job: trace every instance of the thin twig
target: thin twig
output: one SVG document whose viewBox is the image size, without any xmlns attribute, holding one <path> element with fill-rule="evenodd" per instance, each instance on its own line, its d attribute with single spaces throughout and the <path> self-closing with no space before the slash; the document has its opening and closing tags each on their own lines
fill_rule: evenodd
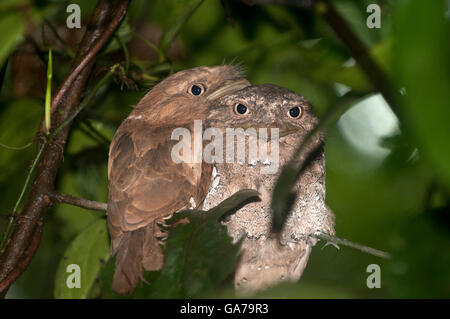
<svg viewBox="0 0 450 319">
<path fill-rule="evenodd" d="M 45 67 L 47 64 L 46 55 L 47 51 L 42 51 L 39 45 L 35 40 L 34 38 L 29 35 L 25 35 L 25 39 L 32 47 L 39 59 Z"/>
<path fill-rule="evenodd" d="M 135 36 L 145 43 L 148 47 L 155 51 L 158 55 L 158 59 L 159 63 L 165 62 L 164 61 L 164 53 L 159 49 L 160 48 L 148 40 L 144 37 L 137 33 L 135 33 Z"/>
<path fill-rule="evenodd" d="M 26 191 L 29 185 L 37 164 L 40 160 L 43 154 L 45 147 L 50 143 L 52 143 L 56 135 L 74 119 L 79 112 L 85 108 L 93 98 L 98 90 L 98 89 L 102 87 L 115 71 L 115 70 L 119 65 L 117 64 L 110 68 L 110 69 L 106 75 L 101 79 L 91 91 L 83 100 L 73 113 L 64 121 L 49 135 L 43 138 L 44 142 L 39 146 L 39 150 L 37 155 L 32 164 L 18 198 L 13 209 L 13 211 L 9 219 L 7 226 L 0 243 L 0 251 L 5 247 L 6 241 L 10 234 L 14 219 L 17 213 L 19 205 L 22 201 Z M 45 194 L 48 196 L 50 194 Z"/>
<path fill-rule="evenodd" d="M 359 243 L 353 242 L 349 240 L 326 234 L 322 233 L 321 234 L 317 234 L 313 237 L 331 242 L 336 244 L 345 246 L 359 250 L 365 253 L 386 259 L 390 259 L 391 255 L 389 253 L 367 246 L 363 245 Z"/>
<path fill-rule="evenodd" d="M 0 253 L 6 245 L 6 242 L 10 234 L 13 225 L 14 219 L 17 213 L 19 205 L 21 203 L 32 177 L 38 163 L 42 157 L 44 148 L 47 146 L 48 141 L 46 140 L 40 146 L 38 153 L 31 166 L 29 170 L 25 181 L 18 198 L 13 209 L 12 213 L 9 217 L 8 223 L 4 232 L 2 239 L 0 243 Z"/>
<path fill-rule="evenodd" d="M 59 34 L 56 29 L 50 21 L 45 18 L 44 17 L 44 21 L 47 25 L 52 31 L 57 39 L 61 44 L 64 48 L 66 52 L 69 56 L 70 58 L 74 58 L 75 56 L 74 52 L 66 42 Z M 42 31 L 42 32 L 44 36 L 44 28 Z"/>
<path fill-rule="evenodd" d="M 47 135 L 50 133 L 51 125 L 51 115 L 50 111 L 51 99 L 51 86 L 53 74 L 52 50 L 50 47 L 49 50 L 48 55 L 47 76 L 47 82 L 45 100 L 45 117 L 44 115 L 45 123 L 45 132 Z"/>
<path fill-rule="evenodd" d="M 99 37 L 93 47 L 86 53 L 82 59 L 75 68 L 72 69 L 69 75 L 65 80 L 61 86 L 58 92 L 55 96 L 52 102 L 52 113 L 53 113 L 61 101 L 64 96 L 71 87 L 71 85 L 75 80 L 83 69 L 92 62 L 95 57 L 100 50 L 105 44 L 116 28 L 126 12 L 119 11 L 118 15 L 112 19 L 114 21 L 118 23 L 111 23 L 104 32 L 109 37 Z M 130 1 L 124 0 L 123 3 L 127 3 Z"/>
<path fill-rule="evenodd" d="M 333 30 L 354 58 L 376 90 L 380 92 L 393 111 L 397 113 L 396 101 L 399 96 L 398 90 L 395 90 L 389 78 L 384 71 L 374 59 L 369 51 L 364 44 L 352 29 L 336 8 L 335 8 L 330 0 L 240 0 L 248 4 L 270 4 L 283 5 L 295 7 L 302 9 L 315 9 L 318 14 L 320 14 Z"/>
<path fill-rule="evenodd" d="M 176 15 L 171 17 L 170 27 L 166 28 L 163 32 L 160 38 L 159 47 L 163 54 L 165 60 L 172 44 L 175 40 L 180 31 L 190 18 L 204 1 L 205 0 L 190 0 L 192 1 L 187 1 L 177 7 L 180 10 L 174 11 Z M 159 62 L 164 62 L 160 60 Z"/>
<path fill-rule="evenodd" d="M 112 75 L 113 75 L 117 68 L 121 68 L 119 64 L 115 64 L 109 69 L 107 73 L 95 86 L 83 100 L 80 104 L 74 111 L 74 112 L 63 121 L 60 126 L 55 129 L 51 134 L 50 136 L 53 137 L 57 135 L 67 124 L 71 123 L 76 116 L 84 109 L 95 96 L 97 92 L 102 86 L 106 84 L 106 83 Z"/>
<path fill-rule="evenodd" d="M 395 114 L 397 111 L 395 100 L 395 92 L 392 88 L 392 83 L 384 71 L 373 58 L 371 54 L 364 44 L 350 27 L 347 22 L 336 9 L 329 0 L 316 0 L 316 9 L 322 14 L 325 20 L 332 28 L 341 41 L 342 41 L 368 78 L 374 86 L 382 95 Z"/>
<path fill-rule="evenodd" d="M 130 61 L 129 51 L 128 50 L 125 44 L 122 40 L 120 36 L 117 34 L 116 33 L 115 37 L 120 47 L 121 47 L 124 54 L 126 63 L 125 66 L 125 74 L 127 74 L 129 69 Z"/>
<path fill-rule="evenodd" d="M 22 146 L 11 146 L 1 143 L 0 142 L 0 147 L 10 150 L 15 150 L 15 151 L 19 150 L 23 150 L 31 146 L 34 142 L 32 141 Z"/>
<path fill-rule="evenodd" d="M 82 132 L 90 138 L 99 144 L 109 149 L 109 148 L 111 141 L 109 138 L 104 135 L 89 122 L 88 120 L 84 119 L 79 119 L 80 127 L 79 127 Z"/>
<path fill-rule="evenodd" d="M 95 201 L 90 200 L 70 195 L 62 194 L 54 192 L 54 193 L 49 194 L 50 198 L 56 202 L 60 203 L 64 203 L 76 206 L 90 210 L 105 211 L 107 210 L 107 203 Z"/>
</svg>

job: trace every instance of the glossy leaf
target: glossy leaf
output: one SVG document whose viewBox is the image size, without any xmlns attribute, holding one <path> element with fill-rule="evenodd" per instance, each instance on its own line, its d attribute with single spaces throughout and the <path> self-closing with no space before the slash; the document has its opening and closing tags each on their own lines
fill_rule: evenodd
<svg viewBox="0 0 450 319">
<path fill-rule="evenodd" d="M 419 0 L 411 0 L 398 4 L 395 22 L 397 34 L 394 53 L 397 79 L 399 86 L 405 89 L 405 96 L 402 110 L 409 127 L 415 134 L 421 146 L 419 152 L 430 159 L 435 168 L 438 177 L 450 187 L 450 149 L 449 144 L 450 128 L 449 124 L 450 114 L 449 102 L 450 98 L 450 64 L 449 60 L 450 52 L 450 45 L 448 39 L 449 22 L 445 15 L 447 2 L 443 0 L 435 0 L 432 5 Z"/>
<path fill-rule="evenodd" d="M 244 190 L 235 194 L 216 207 L 207 212 L 201 211 L 188 211 L 177 214 L 170 222 L 174 222 L 189 217 L 189 224 L 180 225 L 171 231 L 165 247 L 165 265 L 155 282 L 151 284 L 151 297 L 166 298 L 183 297 L 198 297 L 209 293 L 213 293 L 232 272 L 234 268 L 237 253 L 240 245 L 232 245 L 232 240 L 227 233 L 226 227 L 220 223 L 219 218 L 225 214 L 229 214 L 250 200 L 258 199 L 258 192 L 251 190 Z"/>
<path fill-rule="evenodd" d="M 159 46 L 164 53 L 167 53 L 172 42 L 173 42 L 180 31 L 192 15 L 203 2 L 203 0 L 185 0 L 181 1 L 178 1 L 174 10 L 170 15 L 168 27 L 165 30 L 161 38 Z"/>
<path fill-rule="evenodd" d="M 54 298 L 86 298 L 91 290 L 102 266 L 108 259 L 110 254 L 109 247 L 109 237 L 105 219 L 98 219 L 88 227 L 75 238 L 67 249 L 59 265 L 55 279 Z M 78 265 L 80 270 L 80 288 L 72 287 L 67 282 L 74 282 L 72 280 L 76 270 L 71 270 L 70 265 Z"/>
<path fill-rule="evenodd" d="M 0 65 L 2 65 L 6 59 L 15 47 L 19 44 L 22 39 L 22 35 L 25 29 L 25 25 L 26 21 L 24 16 L 22 14 L 14 12 L 4 14 L 0 14 L 0 35 L 1 33 L 0 42 Z"/>
</svg>

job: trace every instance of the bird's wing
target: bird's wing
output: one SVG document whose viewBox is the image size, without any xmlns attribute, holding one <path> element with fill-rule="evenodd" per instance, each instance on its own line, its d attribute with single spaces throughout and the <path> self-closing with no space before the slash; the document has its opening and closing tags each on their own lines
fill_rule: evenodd
<svg viewBox="0 0 450 319">
<path fill-rule="evenodd" d="M 133 231 L 147 225 L 160 218 L 169 216 L 173 213 L 189 207 L 193 202 L 197 208 L 203 201 L 209 188 L 211 177 L 212 165 L 204 163 L 192 164 L 174 162 L 171 157 L 172 148 L 177 142 L 170 139 L 173 128 L 157 129 L 153 128 L 141 121 L 128 121 L 120 127 L 111 144 L 108 168 L 109 184 L 108 213 L 108 223 L 112 239 L 112 250 L 113 254 L 118 249 L 124 232 Z"/>
</svg>

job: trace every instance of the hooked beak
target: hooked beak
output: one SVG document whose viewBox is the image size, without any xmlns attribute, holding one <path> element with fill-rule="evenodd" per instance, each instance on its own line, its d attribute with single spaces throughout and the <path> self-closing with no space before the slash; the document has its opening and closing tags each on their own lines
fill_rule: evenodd
<svg viewBox="0 0 450 319">
<path fill-rule="evenodd" d="M 226 95 L 231 94 L 251 85 L 246 79 L 242 78 L 241 78 L 237 80 L 229 80 L 225 81 L 224 85 L 220 87 L 205 98 L 207 98 L 207 100 L 213 101 L 222 97 Z"/>
<path fill-rule="evenodd" d="M 283 126 L 282 128 L 281 126 L 279 133 L 280 137 L 282 137 L 295 133 L 300 130 L 300 128 L 293 126 Z"/>
</svg>

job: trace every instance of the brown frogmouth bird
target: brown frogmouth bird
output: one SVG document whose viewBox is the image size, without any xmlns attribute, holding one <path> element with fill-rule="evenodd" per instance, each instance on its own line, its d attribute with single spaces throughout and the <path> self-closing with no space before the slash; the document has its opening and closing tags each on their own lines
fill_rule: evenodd
<svg viewBox="0 0 450 319">
<path fill-rule="evenodd" d="M 116 265 L 112 289 L 121 294 L 132 292 L 141 278 L 143 270 L 158 270 L 162 268 L 164 259 L 159 240 L 163 235 L 158 226 L 166 218 L 170 217 L 173 213 L 190 207 L 197 208 L 203 201 L 209 189 L 212 172 L 212 165 L 204 162 L 196 163 L 175 163 L 171 156 L 171 150 L 176 142 L 170 138 L 174 128 L 183 127 L 192 131 L 194 120 L 205 120 L 209 107 L 221 97 L 250 85 L 242 76 L 237 67 L 225 65 L 214 67 L 202 67 L 179 72 L 162 81 L 146 94 L 120 126 L 116 132 L 110 147 L 108 167 L 109 187 L 107 218 L 111 239 L 111 253 L 116 256 Z"/>
<path fill-rule="evenodd" d="M 227 145 L 223 137 L 224 153 L 229 154 L 229 147 L 236 148 L 229 161 L 214 162 L 213 177 L 210 189 L 203 204 L 204 211 L 215 206 L 237 191 L 243 189 L 257 189 L 261 195 L 261 202 L 247 204 L 225 221 L 229 234 L 235 242 L 243 240 L 234 279 L 235 286 L 241 293 L 252 293 L 283 281 L 297 281 L 305 268 L 312 248 L 318 240 L 313 237 L 318 233 L 334 234 L 334 215 L 325 203 L 325 159 L 322 147 L 298 179 L 294 189 L 297 196 L 291 211 L 279 236 L 271 236 L 272 213 L 270 208 L 273 188 L 282 168 L 291 158 L 297 147 L 318 122 L 312 112 L 310 103 L 303 97 L 287 89 L 273 85 L 266 84 L 246 87 L 238 92 L 223 97 L 210 106 L 205 127 L 212 127 L 220 130 L 225 136 L 230 128 L 244 128 L 245 132 L 245 152 L 246 160 L 238 160 L 237 145 Z M 250 136 L 256 136 L 249 128 L 255 128 L 258 144 L 258 156 L 250 159 Z M 305 155 L 323 142 L 323 134 L 318 134 L 308 146 Z M 272 139 L 273 128 L 278 128 L 278 150 Z M 259 128 L 267 129 L 267 134 L 260 134 Z M 306 156 L 300 156 L 298 161 L 304 161 Z M 265 146 L 270 152 L 261 152 Z"/>
</svg>

